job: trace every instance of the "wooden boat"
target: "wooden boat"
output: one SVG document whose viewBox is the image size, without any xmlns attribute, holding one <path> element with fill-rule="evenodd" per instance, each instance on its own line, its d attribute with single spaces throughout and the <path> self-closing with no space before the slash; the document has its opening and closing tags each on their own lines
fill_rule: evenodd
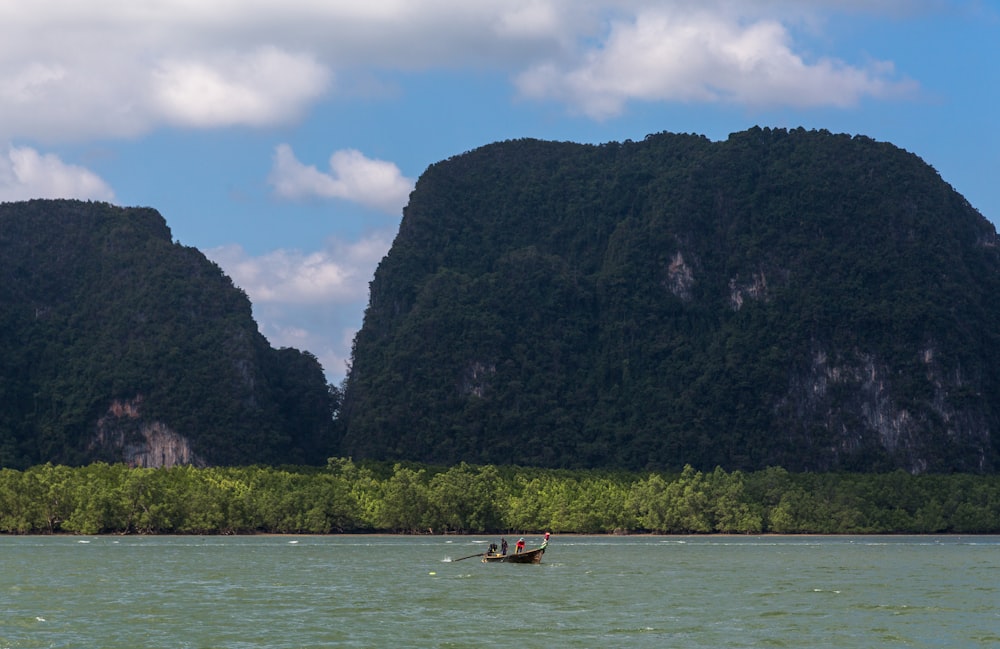
<svg viewBox="0 0 1000 649">
<path fill-rule="evenodd" d="M 538 548 L 512 553 L 502 554 L 494 552 L 488 552 L 483 555 L 482 562 L 487 563 L 500 562 L 513 563 L 536 564 L 540 563 L 548 543 L 548 534 L 546 534 L 545 540 Z"/>
<path fill-rule="evenodd" d="M 483 555 L 482 562 L 488 563 L 495 562 L 520 563 L 540 563 L 545 550 L 545 546 L 525 551 L 518 553 L 509 553 L 505 555 L 488 553 Z"/>
</svg>

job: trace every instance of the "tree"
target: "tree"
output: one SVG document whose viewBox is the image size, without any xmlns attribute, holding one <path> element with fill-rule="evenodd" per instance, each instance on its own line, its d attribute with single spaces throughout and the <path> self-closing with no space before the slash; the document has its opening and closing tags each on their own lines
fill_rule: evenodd
<svg viewBox="0 0 1000 649">
<path fill-rule="evenodd" d="M 462 463 L 444 472 L 437 474 L 431 479 L 428 494 L 432 512 L 429 527 L 442 530 L 483 532 L 499 530 L 502 525 L 497 501 L 501 491 L 501 480 L 495 467 L 488 466 L 477 469 Z"/>
<path fill-rule="evenodd" d="M 407 532 L 427 531 L 431 513 L 431 504 L 428 491 L 426 469 L 414 470 L 398 464 L 394 466 L 392 477 L 384 484 L 382 495 L 383 505 L 378 523 L 379 528 Z"/>
</svg>

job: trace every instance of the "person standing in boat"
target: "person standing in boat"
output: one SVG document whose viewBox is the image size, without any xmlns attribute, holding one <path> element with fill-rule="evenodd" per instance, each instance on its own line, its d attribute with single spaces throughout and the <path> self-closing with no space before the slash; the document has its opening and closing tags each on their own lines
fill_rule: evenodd
<svg viewBox="0 0 1000 649">
<path fill-rule="evenodd" d="M 525 542 L 522 536 L 517 542 L 515 548 L 515 554 L 520 554 L 524 550 L 525 546 Z"/>
<path fill-rule="evenodd" d="M 505 538 L 506 537 L 502 537 L 501 540 L 501 555 L 504 556 L 507 554 L 508 548 L 508 543 Z"/>
</svg>

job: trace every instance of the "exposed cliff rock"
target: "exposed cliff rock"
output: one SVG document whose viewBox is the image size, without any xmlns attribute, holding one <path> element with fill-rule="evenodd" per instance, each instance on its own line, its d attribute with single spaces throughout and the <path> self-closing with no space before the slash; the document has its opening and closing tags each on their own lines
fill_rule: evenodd
<svg viewBox="0 0 1000 649">
<path fill-rule="evenodd" d="M 748 280 L 742 281 L 740 277 L 735 277 L 729 280 L 730 296 L 730 305 L 733 310 L 739 310 L 743 305 L 745 299 L 760 300 L 765 300 L 768 296 L 767 278 L 764 272 L 760 271 L 752 274 Z"/>
<path fill-rule="evenodd" d="M 95 434 L 89 447 L 95 458 L 101 458 L 110 463 L 120 462 L 132 467 L 143 467 L 158 468 L 179 465 L 205 466 L 205 462 L 194 453 L 188 440 L 162 422 L 145 420 L 141 414 L 142 395 L 129 400 L 114 400 L 105 415 L 97 421 Z"/>
<path fill-rule="evenodd" d="M 693 270 L 685 261 L 682 253 L 679 251 L 672 256 L 667 272 L 667 285 L 668 289 L 672 294 L 685 301 L 692 300 L 692 289 L 695 281 Z"/>
<path fill-rule="evenodd" d="M 855 352 L 833 363 L 826 352 L 817 350 L 807 371 L 802 375 L 793 377 L 787 394 L 779 403 L 778 409 L 793 408 L 792 418 L 803 423 L 802 428 L 823 431 L 828 435 L 826 452 L 836 457 L 882 457 L 887 467 L 894 464 L 917 474 L 928 471 L 930 461 L 940 462 L 937 453 L 943 448 L 954 454 L 965 456 L 965 470 L 984 471 L 988 469 L 986 451 L 992 447 L 990 428 L 982 410 L 970 410 L 956 406 L 954 395 L 967 389 L 960 370 L 949 381 L 941 375 L 942 369 L 934 360 L 933 348 L 920 351 L 920 360 L 925 366 L 931 394 L 929 399 L 907 405 L 893 382 L 906 379 L 894 374 L 889 366 L 870 353 Z"/>
</svg>

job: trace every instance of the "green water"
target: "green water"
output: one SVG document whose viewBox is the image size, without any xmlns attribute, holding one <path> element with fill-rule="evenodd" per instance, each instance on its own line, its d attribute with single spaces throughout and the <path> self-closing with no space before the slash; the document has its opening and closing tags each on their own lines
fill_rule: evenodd
<svg viewBox="0 0 1000 649">
<path fill-rule="evenodd" d="M 291 537 L 0 537 L 0 648 L 137 648 L 484 647 L 797 647 L 1000 647 L 1000 537 L 554 537 L 541 565 L 481 564 L 478 559 L 450 560 L 486 550 L 487 537 L 295 536 Z"/>
</svg>

